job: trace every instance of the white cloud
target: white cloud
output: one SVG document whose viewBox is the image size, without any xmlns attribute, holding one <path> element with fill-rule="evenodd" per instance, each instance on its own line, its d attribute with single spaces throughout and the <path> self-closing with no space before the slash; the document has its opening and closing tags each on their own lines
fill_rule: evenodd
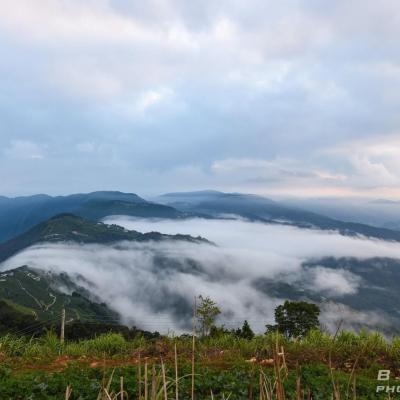
<svg viewBox="0 0 400 400">
<path fill-rule="evenodd" d="M 319 293 L 322 292 L 329 296 L 341 296 L 345 295 L 356 294 L 361 284 L 361 279 L 356 275 L 348 271 L 341 269 L 334 269 L 322 267 L 316 267 L 306 271 L 305 274 L 309 275 L 301 278 L 307 282 L 305 286 L 310 291 Z"/>
<path fill-rule="evenodd" d="M 372 189 L 373 195 L 375 194 L 373 189 L 380 188 L 383 197 L 390 186 L 396 189 L 400 183 L 400 172 L 399 174 L 400 163 L 398 157 L 400 150 L 400 134 L 393 134 L 382 137 L 378 136 L 367 139 L 350 140 L 321 152 L 329 157 L 335 158 L 338 162 L 341 160 L 350 164 L 347 174 L 347 180 L 346 185 L 350 187 L 358 187 L 365 190 Z"/>
<path fill-rule="evenodd" d="M 361 328 L 375 330 L 378 325 L 383 330 L 390 330 L 390 324 L 388 317 L 385 313 L 372 311 L 364 312 L 356 311 L 345 305 L 331 302 L 327 302 L 322 305 L 321 323 L 331 332 L 336 332 L 339 326 L 343 329 L 353 329 L 357 331 Z"/>
<path fill-rule="evenodd" d="M 274 307 L 283 301 L 255 288 L 255 284 L 265 279 L 294 283 L 302 282 L 297 286 L 307 288 L 326 297 L 333 297 L 338 302 L 343 295 L 356 295 L 363 282 L 355 274 L 342 270 L 331 270 L 321 267 L 311 268 L 302 266 L 304 261 L 329 256 L 367 258 L 378 256 L 400 258 L 400 250 L 397 243 L 346 237 L 333 232 L 325 232 L 282 226 L 269 225 L 236 220 L 146 220 L 123 217 L 109 217 L 106 221 L 141 231 L 161 231 L 167 233 L 182 233 L 205 236 L 218 245 L 194 244 L 183 242 L 130 243 L 126 242 L 110 245 L 46 244 L 35 246 L 16 255 L 1 265 L 2 270 L 28 265 L 35 268 L 67 273 L 78 283 L 122 314 L 126 322 L 138 324 L 148 329 L 184 329 L 190 325 L 191 305 L 196 294 L 209 295 L 218 302 L 224 312 L 219 321 L 229 327 L 238 326 L 247 318 L 256 331 L 262 332 L 266 323 L 272 322 Z M 329 312 L 323 320 L 331 319 Z"/>
</svg>

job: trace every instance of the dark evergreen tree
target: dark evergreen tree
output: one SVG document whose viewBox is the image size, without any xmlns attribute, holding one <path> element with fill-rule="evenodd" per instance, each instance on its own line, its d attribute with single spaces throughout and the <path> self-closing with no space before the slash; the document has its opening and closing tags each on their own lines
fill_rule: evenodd
<svg viewBox="0 0 400 400">
<path fill-rule="evenodd" d="M 247 320 L 245 320 L 241 329 L 241 337 L 246 339 L 250 339 L 254 338 L 255 335 L 250 326 Z"/>
</svg>

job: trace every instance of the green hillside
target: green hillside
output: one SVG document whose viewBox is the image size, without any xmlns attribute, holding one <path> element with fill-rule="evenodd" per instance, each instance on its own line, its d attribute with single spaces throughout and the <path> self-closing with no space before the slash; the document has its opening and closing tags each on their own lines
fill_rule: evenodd
<svg viewBox="0 0 400 400">
<path fill-rule="evenodd" d="M 4 301 L 11 308 L 36 320 L 52 320 L 59 317 L 63 308 L 66 308 L 67 320 L 74 321 L 118 321 L 118 315 L 108 309 L 106 305 L 94 301 L 91 295 L 85 289 L 74 284 L 66 274 L 59 274 L 32 269 L 24 266 L 15 269 L 0 272 L 0 301 Z M 142 233 L 135 231 L 130 231 L 116 225 L 108 225 L 100 222 L 96 223 L 71 214 L 61 214 L 35 226 L 25 233 L 7 242 L 0 245 L 0 262 L 4 261 L 15 254 L 30 246 L 41 243 L 56 243 L 65 242 L 110 244 L 121 241 L 138 241 L 183 240 L 193 242 L 202 242 L 207 240 L 184 235 L 164 235 L 156 232 Z"/>
<path fill-rule="evenodd" d="M 164 235 L 156 232 L 142 233 L 135 231 L 129 231 L 117 225 L 108 225 L 100 222 L 96 223 L 71 214 L 60 214 L 50 219 L 35 226 L 28 231 L 0 245 L 0 262 L 4 261 L 8 258 L 20 251 L 32 245 L 44 242 L 63 242 L 70 241 L 80 243 L 111 243 L 124 240 L 133 241 L 147 241 L 152 240 L 157 241 L 166 239 L 191 241 L 192 242 L 205 241 L 204 239 L 191 237 L 187 235 Z"/>
<path fill-rule="evenodd" d="M 117 319 L 118 315 L 110 310 L 106 305 L 89 300 L 89 296 L 84 289 L 76 285 L 64 274 L 55 274 L 31 269 L 25 266 L 0 273 L 0 299 L 19 312 L 32 317 L 36 320 L 51 320 L 59 318 L 63 308 L 66 308 L 67 320 L 78 320 L 83 321 L 108 318 Z"/>
</svg>

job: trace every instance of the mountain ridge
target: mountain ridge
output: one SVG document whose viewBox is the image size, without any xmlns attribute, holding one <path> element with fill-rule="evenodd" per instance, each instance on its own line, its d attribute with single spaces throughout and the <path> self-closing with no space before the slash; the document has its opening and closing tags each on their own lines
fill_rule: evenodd
<svg viewBox="0 0 400 400">
<path fill-rule="evenodd" d="M 195 238 L 188 235 L 167 235 L 156 232 L 143 233 L 132 230 L 128 230 L 116 225 L 110 225 L 99 222 L 93 222 L 69 213 L 64 213 L 52 217 L 46 221 L 40 223 L 18 236 L 0 244 L 0 263 L 6 260 L 20 251 L 30 246 L 44 242 L 53 243 L 66 242 L 89 243 L 112 243 L 125 240 L 132 241 L 142 241 L 178 240 L 182 240 L 194 243 L 210 243 L 206 239 L 199 237 Z"/>
<path fill-rule="evenodd" d="M 183 218 L 187 215 L 169 206 L 147 201 L 134 193 L 126 193 L 115 191 L 99 191 L 83 194 L 75 194 L 64 196 L 35 195 L 12 198 L 0 198 L 0 243 L 8 240 L 19 235 L 39 223 L 45 221 L 54 216 L 63 213 L 71 213 L 94 221 L 98 221 L 107 216 L 112 215 L 125 215 L 143 217 L 174 218 Z"/>
<path fill-rule="evenodd" d="M 348 222 L 328 217 L 324 215 L 293 206 L 289 206 L 261 196 L 252 194 L 232 193 L 227 193 L 212 191 L 199 191 L 195 192 L 183 192 L 167 193 L 156 198 L 157 200 L 173 207 L 183 212 L 191 213 L 204 214 L 215 217 L 227 214 L 237 215 L 253 221 L 269 223 L 278 223 L 289 224 L 301 228 L 315 228 L 325 230 L 335 230 L 344 235 L 351 236 L 362 235 L 369 237 L 386 240 L 400 241 L 400 231 L 395 230 L 383 227 L 379 227 L 355 222 Z"/>
</svg>

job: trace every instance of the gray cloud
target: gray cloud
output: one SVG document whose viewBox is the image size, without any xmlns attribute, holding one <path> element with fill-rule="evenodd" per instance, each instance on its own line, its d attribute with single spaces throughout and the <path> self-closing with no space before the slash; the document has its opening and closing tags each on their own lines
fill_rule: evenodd
<svg viewBox="0 0 400 400">
<path fill-rule="evenodd" d="M 330 302 L 322 304 L 322 313 L 321 324 L 331 332 L 336 332 L 339 326 L 343 329 L 352 329 L 357 331 L 361 328 L 375 330 L 378 325 L 382 331 L 390 332 L 390 324 L 389 319 L 390 317 L 383 312 L 371 311 L 365 312 L 355 311 L 346 305 Z M 388 335 L 389 339 L 392 335 Z"/>
<path fill-rule="evenodd" d="M 397 21 L 398 3 L 394 0 L 380 2 L 355 0 L 330 3 L 318 1 L 279 2 L 254 0 L 243 4 L 233 1 L 217 4 L 211 1 L 171 1 L 162 5 L 157 1 L 140 3 L 115 0 L 99 1 L 22 0 L 0 4 L 0 50 L 3 54 L 0 75 L 3 94 L 0 98 L 0 147 L 13 150 L 15 143 L 30 143 L 31 148 L 42 149 L 40 158 L 20 158 L 14 163 L 4 151 L 0 155 L 0 177 L 3 194 L 44 192 L 59 193 L 107 188 L 153 193 L 159 191 L 210 187 L 266 193 L 323 194 L 373 194 L 371 182 L 390 197 L 398 197 L 398 178 L 391 158 L 381 155 L 379 160 L 369 154 L 337 152 L 326 156 L 326 150 L 339 143 L 346 149 L 349 142 L 371 140 L 378 142 L 389 141 L 389 147 L 398 150 L 391 137 L 398 137 L 399 61 L 396 38 L 400 33 Z M 254 176 L 232 172 L 219 173 L 214 167 L 233 160 L 238 164 L 248 159 L 259 165 Z M 84 150 L 77 143 L 90 143 L 90 152 Z M 60 181 L 59 176 L 75 176 L 75 180 Z M 273 173 L 261 165 L 273 164 Z"/>
</svg>

